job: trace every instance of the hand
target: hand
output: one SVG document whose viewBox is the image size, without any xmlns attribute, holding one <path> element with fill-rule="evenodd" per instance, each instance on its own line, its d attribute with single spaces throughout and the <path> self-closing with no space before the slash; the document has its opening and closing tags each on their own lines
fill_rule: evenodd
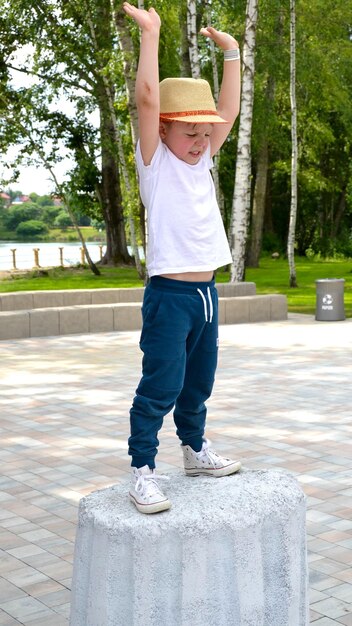
<svg viewBox="0 0 352 626">
<path fill-rule="evenodd" d="M 228 34 L 224 32 L 218 31 L 214 28 L 210 26 L 200 29 L 200 34 L 213 40 L 221 49 L 226 50 L 235 49 L 239 48 L 239 45 L 235 38 Z"/>
<path fill-rule="evenodd" d="M 137 23 L 141 30 L 151 31 L 160 29 L 161 20 L 157 12 L 152 8 L 147 11 L 143 9 L 140 9 L 132 5 L 127 2 L 124 2 L 122 7 L 126 14 L 128 15 Z"/>
</svg>

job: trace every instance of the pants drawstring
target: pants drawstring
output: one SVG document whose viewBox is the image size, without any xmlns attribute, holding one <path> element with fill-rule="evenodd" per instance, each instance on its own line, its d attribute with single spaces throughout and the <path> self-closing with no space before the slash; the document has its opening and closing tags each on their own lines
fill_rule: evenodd
<svg viewBox="0 0 352 626">
<path fill-rule="evenodd" d="M 209 323 L 212 323 L 213 313 L 213 304 L 211 296 L 210 288 L 208 286 L 207 291 L 207 292 L 209 303 Z"/>
<path fill-rule="evenodd" d="M 213 315 L 213 304 L 211 296 L 210 288 L 208 286 L 207 290 L 207 294 L 209 303 L 209 323 L 212 323 Z M 200 295 L 202 299 L 204 307 L 205 321 L 208 322 L 208 317 L 207 302 L 204 293 L 198 287 L 197 291 Z"/>
</svg>

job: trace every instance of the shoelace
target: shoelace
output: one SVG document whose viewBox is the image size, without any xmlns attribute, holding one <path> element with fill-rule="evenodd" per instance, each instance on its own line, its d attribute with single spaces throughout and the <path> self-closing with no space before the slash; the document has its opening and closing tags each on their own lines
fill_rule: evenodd
<svg viewBox="0 0 352 626">
<path fill-rule="evenodd" d="M 142 474 L 138 477 L 135 487 L 135 491 L 137 491 L 140 495 L 144 496 L 149 488 L 152 488 L 152 492 L 154 493 L 156 492 L 161 493 L 157 480 L 170 480 L 169 476 L 162 475 L 158 475 L 154 473 L 146 475 Z"/>
<path fill-rule="evenodd" d="M 204 444 L 202 450 L 198 453 L 197 454 L 197 458 L 200 460 L 207 459 L 215 468 L 217 463 L 222 458 L 217 453 L 210 449 L 209 444 Z"/>
</svg>

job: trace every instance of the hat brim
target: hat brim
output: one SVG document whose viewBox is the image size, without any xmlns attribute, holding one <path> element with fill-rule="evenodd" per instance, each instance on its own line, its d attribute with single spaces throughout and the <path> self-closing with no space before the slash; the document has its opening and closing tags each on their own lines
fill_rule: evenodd
<svg viewBox="0 0 352 626">
<path fill-rule="evenodd" d="M 222 118 L 218 115 L 209 115 L 203 114 L 205 115 L 194 114 L 196 115 L 187 114 L 187 116 L 181 116 L 165 114 L 160 113 L 160 117 L 161 121 L 176 121 L 195 124 L 198 123 L 208 123 L 212 124 L 217 123 L 229 123 L 228 121 Z"/>
</svg>

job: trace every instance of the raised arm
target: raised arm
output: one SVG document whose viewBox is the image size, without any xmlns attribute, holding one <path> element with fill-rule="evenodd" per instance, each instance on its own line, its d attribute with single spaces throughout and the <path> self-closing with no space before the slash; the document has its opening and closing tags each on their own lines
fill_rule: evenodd
<svg viewBox="0 0 352 626">
<path fill-rule="evenodd" d="M 214 124 L 211 136 L 211 155 L 213 156 L 221 147 L 228 135 L 239 113 L 240 107 L 240 59 L 224 61 L 223 75 L 217 108 L 219 115 L 224 119 L 228 120 L 228 124 Z M 217 30 L 211 27 L 201 29 L 200 33 L 205 36 L 211 38 L 223 51 L 228 50 L 233 50 L 239 48 L 238 42 L 231 35 Z"/>
<path fill-rule="evenodd" d="M 127 2 L 124 2 L 123 8 L 127 15 L 131 17 L 137 23 L 141 30 L 140 54 L 137 72 L 135 92 L 136 94 L 136 104 L 138 112 L 140 148 L 144 164 L 149 165 L 157 147 L 159 139 L 159 80 L 158 57 L 159 38 L 160 28 L 160 18 L 156 11 L 152 8 L 147 11 L 135 7 Z"/>
</svg>

